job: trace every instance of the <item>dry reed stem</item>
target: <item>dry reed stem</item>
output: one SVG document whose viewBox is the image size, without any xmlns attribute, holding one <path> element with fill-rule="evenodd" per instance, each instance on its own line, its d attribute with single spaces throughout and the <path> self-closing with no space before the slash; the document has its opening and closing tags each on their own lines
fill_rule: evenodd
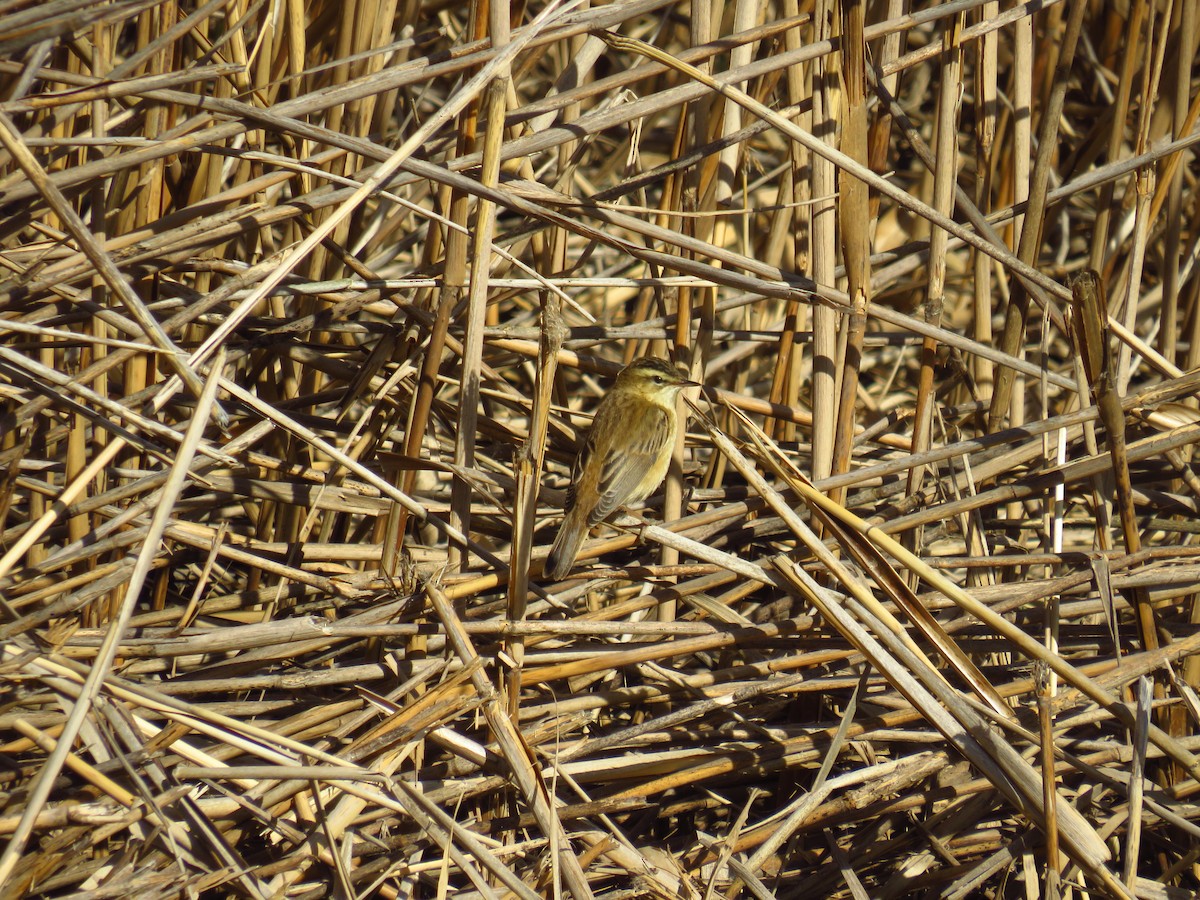
<svg viewBox="0 0 1200 900">
<path fill-rule="evenodd" d="M 1194 455 L 1198 372 L 1196 11 L 1193 3 L 796 0 L 718 3 L 360 4 L 55 0 L 0 9 L 0 632 L 4 706 L 0 706 L 0 896 L 214 896 L 998 896 L 1017 883 L 1030 895 L 1192 896 L 1200 884 L 1196 819 L 1200 656 Z M 643 352 L 675 359 L 706 383 L 672 477 L 647 511 L 598 527 L 567 582 L 547 584 L 540 574 L 574 449 L 597 399 L 621 365 Z M 1096 395 L 1065 315 L 1070 275 L 1096 268 L 1114 304 L 1088 312 L 1088 358 L 1112 359 Z"/>
</svg>

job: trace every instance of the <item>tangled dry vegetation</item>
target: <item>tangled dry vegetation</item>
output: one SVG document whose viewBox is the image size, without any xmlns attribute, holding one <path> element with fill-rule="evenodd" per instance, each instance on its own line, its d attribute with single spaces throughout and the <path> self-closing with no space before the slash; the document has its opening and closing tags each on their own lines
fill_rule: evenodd
<svg viewBox="0 0 1200 900">
<path fill-rule="evenodd" d="M 0 897 L 877 897 L 1191 897 L 1200 883 L 1197 510 L 1200 207 L 1196 204 L 1197 4 L 1184 0 L 905 3 L 899 0 L 533 2 L 13 1 L 0 7 L 0 649 Z M 567 582 L 540 577 L 579 431 L 618 366 L 645 353 L 677 360 L 702 382 L 673 473 L 649 510 L 597 529 Z"/>
</svg>

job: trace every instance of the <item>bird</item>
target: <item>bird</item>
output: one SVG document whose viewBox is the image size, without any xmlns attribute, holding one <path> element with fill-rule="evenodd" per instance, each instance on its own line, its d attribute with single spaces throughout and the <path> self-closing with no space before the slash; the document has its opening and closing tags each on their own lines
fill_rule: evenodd
<svg viewBox="0 0 1200 900">
<path fill-rule="evenodd" d="M 681 389 L 699 385 L 670 363 L 653 357 L 642 357 L 624 367 L 596 410 L 593 423 L 574 462 L 565 505 L 565 517 L 545 562 L 544 574 L 552 580 L 562 580 L 570 571 L 589 529 L 621 508 L 638 506 L 659 487 L 667 474 L 679 425 L 676 400 Z"/>
</svg>

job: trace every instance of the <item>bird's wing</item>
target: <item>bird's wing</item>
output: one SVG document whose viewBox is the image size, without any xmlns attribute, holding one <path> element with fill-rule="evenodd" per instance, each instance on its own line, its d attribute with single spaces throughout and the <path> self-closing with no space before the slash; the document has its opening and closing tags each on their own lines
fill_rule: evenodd
<svg viewBox="0 0 1200 900">
<path fill-rule="evenodd" d="M 598 488 L 599 501 L 589 517 L 589 524 L 597 524 L 617 509 L 643 497 L 636 497 L 635 493 L 657 462 L 666 442 L 672 439 L 672 430 L 669 426 L 666 412 L 656 409 L 643 415 L 637 426 L 637 434 L 624 448 L 616 449 L 609 446 L 602 464 Z M 584 452 L 594 452 L 595 448 L 589 446 Z M 658 485 L 651 485 L 651 491 Z"/>
</svg>

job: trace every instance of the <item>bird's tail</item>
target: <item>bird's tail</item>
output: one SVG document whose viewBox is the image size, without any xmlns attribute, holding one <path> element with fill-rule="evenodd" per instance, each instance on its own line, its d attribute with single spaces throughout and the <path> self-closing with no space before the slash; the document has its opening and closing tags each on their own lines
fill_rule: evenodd
<svg viewBox="0 0 1200 900">
<path fill-rule="evenodd" d="M 545 562 L 544 571 L 546 577 L 551 580 L 561 580 L 569 574 L 588 531 L 587 523 L 583 516 L 576 515 L 576 510 L 572 510 L 565 518 Z"/>
</svg>

